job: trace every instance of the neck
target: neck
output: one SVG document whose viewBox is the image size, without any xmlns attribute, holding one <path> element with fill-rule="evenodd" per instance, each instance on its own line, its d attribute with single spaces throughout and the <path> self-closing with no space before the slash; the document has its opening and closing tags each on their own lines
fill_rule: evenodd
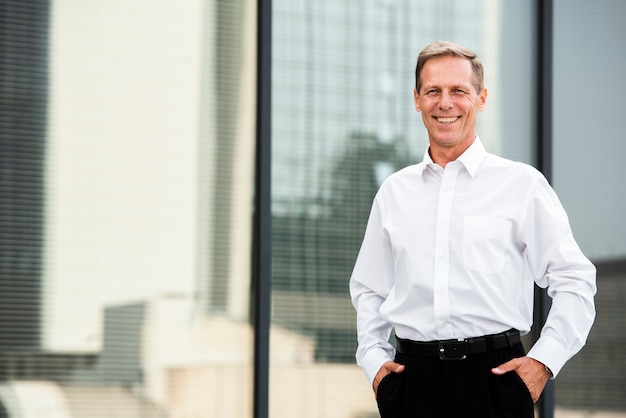
<svg viewBox="0 0 626 418">
<path fill-rule="evenodd" d="M 471 141 L 465 141 L 454 146 L 447 147 L 434 143 L 434 141 L 430 141 L 429 154 L 433 162 L 445 168 L 448 163 L 457 160 L 473 143 L 475 139 L 475 135 Z"/>
</svg>

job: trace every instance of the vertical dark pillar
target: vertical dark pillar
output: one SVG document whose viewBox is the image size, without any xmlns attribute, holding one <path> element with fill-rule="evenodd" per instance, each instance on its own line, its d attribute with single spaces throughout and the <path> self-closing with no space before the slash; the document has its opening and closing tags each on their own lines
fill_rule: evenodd
<svg viewBox="0 0 626 418">
<path fill-rule="evenodd" d="M 269 343 L 271 304 L 271 266 L 272 258 L 271 241 L 272 227 L 271 204 L 271 80 L 272 40 L 271 36 L 272 10 L 272 0 L 258 0 L 257 97 L 256 146 L 255 199 L 253 255 L 253 301 L 252 306 L 255 335 L 254 350 L 253 414 L 255 418 L 267 418 L 269 414 Z"/>
<path fill-rule="evenodd" d="M 552 180 L 552 149 L 553 145 L 552 128 L 552 117 L 553 93 L 552 89 L 553 73 L 553 0 L 537 0 L 537 7 L 538 34 L 537 38 L 538 88 L 536 97 L 537 103 L 537 159 L 538 169 L 545 175 L 550 183 Z M 537 405 L 540 418 L 554 418 L 555 396 L 554 381 L 549 381 Z M 535 332 L 538 334 L 546 319 L 551 305 L 551 301 L 545 290 L 538 289 L 536 293 Z"/>
<path fill-rule="evenodd" d="M 40 310 L 44 223 L 44 169 L 48 91 L 48 52 L 49 0 L 0 0 L 0 350 L 31 349 L 38 348 L 40 340 Z"/>
</svg>

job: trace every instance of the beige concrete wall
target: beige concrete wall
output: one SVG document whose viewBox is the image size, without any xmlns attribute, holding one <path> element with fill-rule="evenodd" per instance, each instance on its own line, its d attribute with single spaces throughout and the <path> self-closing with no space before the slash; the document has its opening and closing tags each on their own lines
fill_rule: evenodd
<svg viewBox="0 0 626 418">
<path fill-rule="evenodd" d="M 169 371 L 168 388 L 168 403 L 169 418 L 242 417 L 252 417 L 252 368 L 238 365 L 208 365 L 174 370 Z"/>
<path fill-rule="evenodd" d="M 275 418 L 308 418 L 319 417 L 350 418 L 365 417 L 376 412 L 376 405 L 371 390 L 362 372 L 358 367 L 349 365 L 305 364 L 301 365 L 282 365 L 270 368 L 270 417 Z M 174 369 L 169 372 L 169 395 L 168 404 L 171 418 L 221 417 L 252 417 L 252 407 L 251 368 L 234 365 L 208 365 L 185 369 Z"/>
</svg>

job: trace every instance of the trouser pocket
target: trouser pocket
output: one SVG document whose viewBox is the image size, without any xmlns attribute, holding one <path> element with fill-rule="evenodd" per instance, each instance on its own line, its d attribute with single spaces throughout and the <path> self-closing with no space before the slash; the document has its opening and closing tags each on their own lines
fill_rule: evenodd
<svg viewBox="0 0 626 418">
<path fill-rule="evenodd" d="M 400 409 L 403 402 L 400 398 L 401 390 L 401 375 L 394 373 L 390 373 L 382 379 L 378 387 L 377 394 L 377 404 L 381 418 L 396 418 L 401 416 L 401 411 Z"/>
</svg>

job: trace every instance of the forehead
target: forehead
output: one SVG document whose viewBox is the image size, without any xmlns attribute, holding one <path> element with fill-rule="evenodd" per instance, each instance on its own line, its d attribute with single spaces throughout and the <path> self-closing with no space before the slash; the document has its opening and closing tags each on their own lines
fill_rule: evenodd
<svg viewBox="0 0 626 418">
<path fill-rule="evenodd" d="M 440 85 L 466 85 L 471 86 L 473 83 L 473 71 L 471 63 L 468 59 L 454 56 L 444 56 L 429 59 L 424 65 L 421 72 L 420 77 L 423 86 Z"/>
</svg>

